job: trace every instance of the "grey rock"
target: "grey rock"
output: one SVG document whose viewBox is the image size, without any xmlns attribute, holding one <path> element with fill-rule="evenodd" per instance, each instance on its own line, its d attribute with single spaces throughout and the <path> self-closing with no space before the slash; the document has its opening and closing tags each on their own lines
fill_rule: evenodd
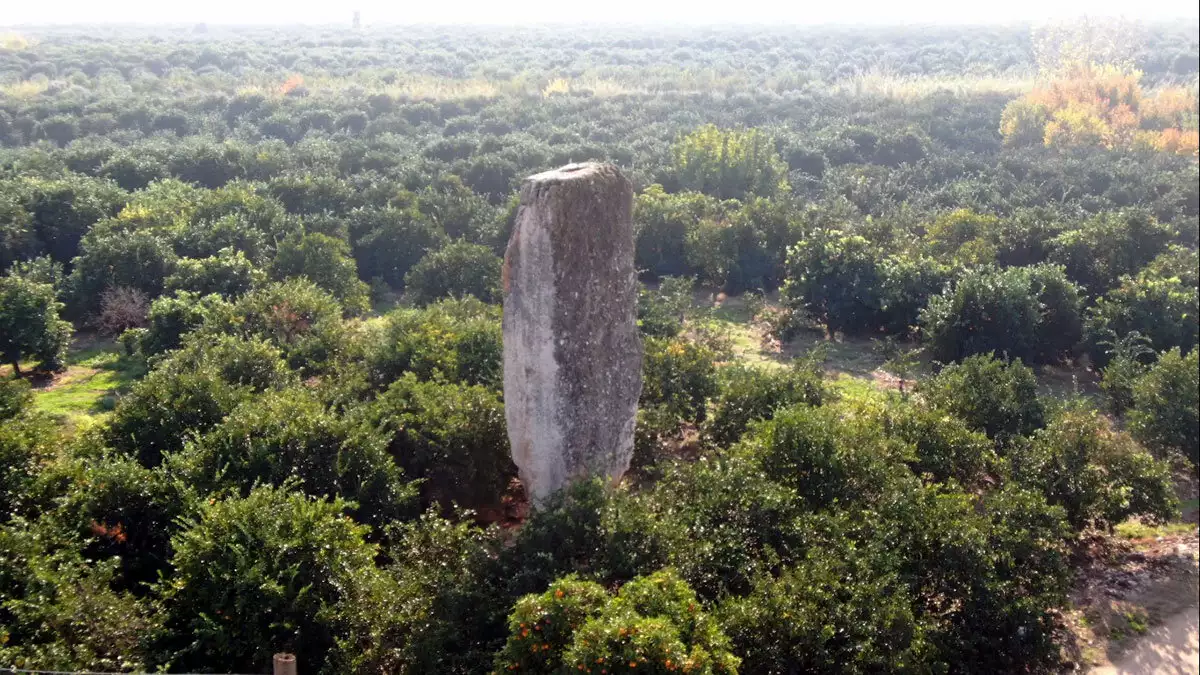
<svg viewBox="0 0 1200 675">
<path fill-rule="evenodd" d="M 513 458 L 530 500 L 536 506 L 575 478 L 604 475 L 616 481 L 627 470 L 632 457 L 635 417 L 641 389 L 642 343 L 636 324 L 636 279 L 632 222 L 632 185 L 614 166 L 589 163 L 569 165 L 530 177 L 522 185 L 516 223 L 506 250 L 502 278 L 504 295 L 503 340 L 505 410 Z"/>
</svg>

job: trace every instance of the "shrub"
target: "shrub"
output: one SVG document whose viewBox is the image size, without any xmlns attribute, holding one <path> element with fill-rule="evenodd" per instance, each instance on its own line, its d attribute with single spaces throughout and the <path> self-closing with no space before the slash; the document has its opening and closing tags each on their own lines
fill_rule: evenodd
<svg viewBox="0 0 1200 675">
<path fill-rule="evenodd" d="M 150 357 L 179 347 L 182 343 L 185 335 L 209 322 L 216 323 L 221 314 L 230 310 L 230 305 L 215 295 L 200 296 L 196 293 L 185 291 L 177 291 L 174 295 L 158 297 L 151 303 L 146 319 L 146 331 L 139 336 L 138 340 L 140 349 L 145 356 Z"/>
<path fill-rule="evenodd" d="M 0 381 L 0 423 L 17 417 L 26 409 L 32 401 L 32 396 L 29 383 L 22 379 L 6 379 Z"/>
<path fill-rule="evenodd" d="M 933 297 L 921 315 L 922 328 L 931 344 L 934 357 L 944 362 L 955 361 L 976 354 L 997 353 L 1034 362 L 1055 362 L 1071 352 L 1080 339 L 1082 331 L 1079 309 L 1080 301 L 1078 289 L 1064 277 L 1061 268 L 1040 265 L 1024 268 L 968 270 L 955 284 L 941 295 Z"/>
<path fill-rule="evenodd" d="M 714 399 L 711 413 L 704 426 L 705 435 L 718 446 L 725 447 L 737 441 L 752 421 L 771 419 L 777 409 L 789 407 L 794 404 L 820 405 L 829 395 L 822 381 L 823 371 L 814 359 L 796 360 L 788 369 L 767 369 L 739 366 L 731 366 L 722 370 L 720 392 Z"/>
<path fill-rule="evenodd" d="M 637 196 L 634 203 L 633 219 L 635 230 L 635 264 L 640 272 L 652 278 L 670 275 L 681 276 L 693 272 L 685 251 L 685 243 L 689 231 L 702 219 L 721 220 L 727 209 L 724 203 L 709 196 L 693 192 L 667 194 L 661 185 L 656 184 L 648 187 Z"/>
<path fill-rule="evenodd" d="M 350 499 L 347 508 L 362 521 L 378 527 L 408 514 L 413 491 L 402 483 L 400 470 L 386 453 L 386 436 L 375 429 L 327 411 L 311 392 L 299 388 L 265 393 L 246 400 L 167 463 L 167 470 L 207 494 L 227 489 L 245 495 L 256 485 L 285 485 L 316 497 Z"/>
<path fill-rule="evenodd" d="M 47 481 L 69 481 L 84 488 L 71 489 L 57 499 L 51 518 L 76 535 L 87 539 L 81 549 L 90 560 L 119 560 L 110 583 L 114 589 L 144 594 L 145 586 L 169 571 L 170 538 L 178 530 L 177 519 L 192 513 L 199 501 L 190 486 L 181 484 L 161 471 L 145 468 L 134 458 L 80 448 L 66 461 L 53 466 Z"/>
<path fill-rule="evenodd" d="M 305 277 L 338 300 L 347 314 L 356 315 L 366 311 L 369 307 L 367 285 L 358 279 L 355 261 L 350 256 L 349 246 L 343 241 L 323 234 L 309 232 L 301 236 L 293 235 L 279 244 L 275 259 L 271 264 L 270 273 L 273 278 L 280 281 L 293 277 Z"/>
<path fill-rule="evenodd" d="M 713 352 L 707 348 L 683 338 L 665 339 L 646 337 L 644 341 L 643 382 L 640 405 L 646 407 L 662 405 L 667 407 L 677 419 L 698 422 L 705 419 L 707 400 L 718 391 Z"/>
<path fill-rule="evenodd" d="M 693 294 L 694 279 L 687 277 L 663 277 L 658 289 L 653 290 L 640 286 L 638 295 L 637 318 L 639 330 L 643 335 L 659 338 L 674 338 L 682 332 L 685 319 L 693 303 Z"/>
<path fill-rule="evenodd" d="M 349 336 L 342 322 L 342 308 L 336 299 L 307 279 L 291 279 L 259 288 L 237 299 L 229 310 L 218 313 L 215 321 L 206 321 L 205 332 L 215 333 L 234 332 L 243 336 L 267 340 L 281 349 L 289 365 L 307 375 L 318 374 L 335 365 L 349 349 Z"/>
<path fill-rule="evenodd" d="M 741 199 L 748 195 L 771 196 L 786 188 L 787 165 L 782 160 L 769 137 L 759 129 L 735 130 L 723 130 L 709 124 L 677 139 L 672 150 L 674 171 L 682 188 L 710 194 L 723 199 Z"/>
<path fill-rule="evenodd" d="M 1103 368 L 1101 381 L 1099 386 L 1104 393 L 1107 406 L 1114 415 L 1121 416 L 1133 405 L 1133 388 L 1135 383 L 1146 371 L 1148 367 L 1145 362 L 1155 355 L 1154 351 L 1145 337 L 1135 331 L 1122 337 L 1101 341 L 1100 345 L 1105 347 L 1105 354 L 1111 358 L 1107 366 Z"/>
<path fill-rule="evenodd" d="M 217 424 L 242 400 L 250 395 L 250 390 L 227 383 L 211 370 L 179 373 L 160 368 L 152 372 L 136 384 L 128 394 L 122 397 L 114 410 L 105 435 L 111 446 L 136 458 L 145 466 L 157 466 L 165 453 L 180 450 L 188 438 Z"/>
<path fill-rule="evenodd" d="M 359 209 L 350 214 L 350 227 L 354 256 L 357 262 L 359 274 L 366 279 L 379 278 L 396 289 L 403 288 L 405 274 L 428 253 L 447 244 L 447 236 L 430 221 L 411 209 L 388 208 L 383 210 Z"/>
<path fill-rule="evenodd" d="M 0 418 L 0 492 L 0 523 L 5 523 L 15 517 L 27 514 L 39 501 L 34 485 L 47 464 L 53 459 L 57 445 L 60 439 L 51 420 L 45 417 L 18 413 L 8 417 Z M 0 396 L 6 390 L 21 393 L 20 388 L 0 385 Z M 3 385 L 13 383 L 25 385 L 24 381 L 9 381 Z"/>
<path fill-rule="evenodd" d="M 99 561 L 86 559 L 77 543 L 47 520 L 30 522 L 22 520 L 0 528 L 0 610 L 4 615 L 4 627 L 0 629 L 0 660 L 30 669 L 122 671 L 143 669 L 142 644 L 146 636 L 160 628 L 149 605 L 127 592 L 114 591 L 111 585 L 120 561 L 114 558 Z"/>
<path fill-rule="evenodd" d="M 600 479 L 574 482 L 551 496 L 533 512 L 498 558 L 497 567 L 492 573 L 511 599 L 544 588 L 556 578 L 569 573 L 580 573 L 608 584 L 626 581 L 640 574 L 646 574 L 666 564 L 670 542 L 664 527 L 651 510 L 652 506 L 624 490 L 607 485 Z"/>
<path fill-rule="evenodd" d="M 745 453 L 723 453 L 694 463 L 668 465 L 662 477 L 646 500 L 646 506 L 656 518 L 669 564 L 678 569 L 683 578 L 706 600 L 714 600 L 725 594 L 746 595 L 751 589 L 755 578 L 802 555 L 807 540 L 798 517 L 807 507 L 795 489 L 771 480 L 757 459 Z"/>
<path fill-rule="evenodd" d="M 1176 348 L 1164 353 L 1148 372 L 1134 384 L 1132 393 L 1133 405 L 1129 415 L 1129 428 L 1134 437 L 1159 452 L 1171 450 L 1180 452 L 1195 464 L 1200 463 L 1200 350 L 1194 348 L 1185 356 Z"/>
<path fill-rule="evenodd" d="M 1068 277 L 1086 289 L 1090 296 L 1098 296 L 1115 286 L 1121 277 L 1137 273 L 1163 251 L 1172 235 L 1171 227 L 1159 223 L 1149 214 L 1137 210 L 1099 214 L 1082 223 L 1079 227 L 1060 234 L 1049 242 L 1053 260 L 1062 264 Z"/>
<path fill-rule="evenodd" d="M 833 406 L 814 407 L 797 405 L 777 412 L 771 419 L 755 427 L 738 450 L 755 458 L 768 478 L 794 489 L 810 508 L 815 510 L 862 501 L 869 501 L 883 492 L 893 476 L 904 477 L 906 472 L 896 470 L 894 451 L 889 447 L 881 426 L 871 420 L 848 415 Z"/>
<path fill-rule="evenodd" d="M 1110 431 L 1094 412 L 1068 410 L 1051 421 L 1046 428 L 1037 432 L 1028 448 L 1022 448 L 1011 457 L 1014 478 L 1027 487 L 1040 491 L 1049 504 L 1063 506 L 1069 523 L 1077 530 L 1090 526 L 1111 527 L 1131 516 L 1139 516 L 1152 521 L 1168 519 L 1177 509 L 1169 465 L 1156 460 L 1138 446 L 1125 434 Z"/>
<path fill-rule="evenodd" d="M 402 309 L 391 312 L 368 348 L 367 361 L 372 382 L 379 388 L 386 387 L 406 372 L 412 372 L 422 379 L 431 379 L 436 371 L 450 381 L 484 385 L 498 389 L 501 379 L 501 333 L 498 309 L 469 300 L 465 301 L 444 301 L 419 310 Z"/>
<path fill-rule="evenodd" d="M 863 333 L 881 326 L 883 278 L 877 264 L 882 254 L 863 237 L 822 230 L 813 233 L 789 249 L 787 260 L 787 279 L 781 292 L 786 305 L 791 309 L 805 311 L 827 326 L 830 332 Z"/>
<path fill-rule="evenodd" d="M 887 435 L 912 446 L 914 456 L 906 461 L 916 475 L 929 475 L 933 481 L 945 483 L 952 480 L 965 487 L 980 485 L 996 466 L 996 458 L 993 445 L 986 435 L 973 429 L 962 419 L 941 409 L 910 401 L 892 402 L 878 410 L 866 412 L 864 416 L 871 417 L 877 415 Z"/>
<path fill-rule="evenodd" d="M 1011 487 L 993 492 L 982 499 L 934 486 L 899 490 L 877 506 L 882 519 L 875 521 L 865 514 L 872 540 L 894 554 L 899 576 L 908 583 L 918 621 L 926 627 L 924 639 L 931 649 L 928 659 L 933 669 L 945 672 L 974 672 L 980 670 L 1051 669 L 1058 664 L 1060 646 L 1053 638 L 1059 610 L 1065 606 L 1072 578 L 1065 540 L 1069 534 L 1060 508 L 1049 506 L 1039 494 Z"/>
<path fill-rule="evenodd" d="M 146 231 L 121 232 L 95 228 L 83 240 L 80 254 L 73 262 L 73 268 L 67 282 L 67 293 L 73 311 L 78 314 L 89 314 L 89 309 L 97 307 L 105 291 L 111 288 L 120 287 L 135 289 L 152 298 L 163 292 L 165 278 L 173 271 L 176 256 L 166 238 L 157 233 Z"/>
<path fill-rule="evenodd" d="M 337 672 L 488 672 L 496 649 L 503 639 L 503 621 L 513 599 L 497 591 L 497 580 L 490 577 L 499 545 L 494 532 L 484 530 L 468 522 L 450 521 L 429 511 L 419 519 L 390 527 L 387 539 L 393 543 L 383 552 L 392 560 L 386 571 L 397 583 L 396 592 L 370 597 L 350 619 L 363 627 L 350 629 L 361 637 L 356 643 L 344 642 Z"/>
<path fill-rule="evenodd" d="M 12 365 L 14 374 L 20 375 L 20 360 L 27 358 L 38 359 L 40 369 L 51 371 L 61 370 L 66 366 L 63 362 L 73 329 L 70 323 L 60 319 L 58 314 L 63 305 L 57 301 L 53 286 L 28 280 L 18 276 L 0 276 L 0 354 L 6 362 Z"/>
<path fill-rule="evenodd" d="M 1102 343 L 1113 334 L 1122 335 L 1137 332 L 1146 337 L 1155 350 L 1164 351 L 1177 347 L 1183 350 L 1191 350 L 1200 339 L 1200 294 L 1195 286 L 1187 286 L 1177 277 L 1160 278 L 1148 271 L 1137 276 L 1123 279 L 1118 287 L 1105 294 L 1088 312 L 1087 329 L 1092 358 L 1099 364 L 1107 363 L 1108 358 Z"/>
<path fill-rule="evenodd" d="M 128 329 L 145 327 L 149 308 L 149 300 L 145 293 L 135 288 L 123 287 L 112 287 L 105 290 L 100 297 L 100 309 L 94 320 L 96 327 L 103 333 L 110 336 L 116 336 Z"/>
<path fill-rule="evenodd" d="M 240 296 L 261 285 L 265 280 L 266 274 L 252 263 L 242 251 L 226 247 L 213 256 L 198 259 L 182 258 L 177 261 L 174 271 L 165 281 L 165 292 L 187 291 L 201 295 L 217 294 L 228 299 Z"/>
<path fill-rule="evenodd" d="M 736 673 L 740 660 L 731 653 L 729 641 L 712 618 L 705 613 L 692 590 L 670 569 L 631 580 L 611 599 L 600 585 L 568 577 L 556 581 L 544 594 L 521 597 L 509 618 L 510 637 L 496 659 L 496 670 L 542 673 L 593 671 L 605 665 L 611 673 L 667 673 L 678 670 L 707 674 Z"/>
<path fill-rule="evenodd" d="M 511 460 L 503 405 L 495 392 L 484 387 L 434 381 L 421 383 L 412 372 L 393 383 L 374 403 L 371 416 L 390 436 L 389 451 L 409 477 L 423 479 L 422 490 L 427 501 L 436 501 L 448 506 L 452 502 L 473 508 L 499 505 L 501 497 L 516 472 Z"/>
<path fill-rule="evenodd" d="M 298 662 L 315 671 L 327 670 L 341 641 L 353 643 L 357 637 L 344 628 L 343 617 L 373 592 L 388 592 L 377 586 L 381 574 L 374 565 L 375 548 L 363 542 L 367 529 L 344 517 L 345 502 L 318 500 L 279 488 L 258 486 L 245 497 L 211 501 L 172 540 L 174 576 L 156 586 L 164 607 L 164 630 L 157 651 L 160 662 L 176 668 L 255 672 L 267 667 L 274 653 L 285 651 L 295 654 Z"/>
<path fill-rule="evenodd" d="M 764 575 L 755 580 L 753 591 L 743 597 L 732 597 L 721 603 L 717 611 L 723 629 L 730 635 L 745 672 L 778 675 L 795 672 L 816 673 L 866 673 L 919 671 L 924 651 L 922 629 L 913 610 L 913 599 L 903 583 L 880 554 L 858 550 L 844 542 L 830 542 L 829 547 L 814 547 L 797 563 L 784 569 L 778 577 Z"/>
<path fill-rule="evenodd" d="M 1037 382 L 1033 372 L 1019 361 L 1008 363 L 991 355 L 976 355 L 942 369 L 938 374 L 921 382 L 917 390 L 934 406 L 962 418 L 971 428 L 984 431 L 990 438 L 1001 441 L 1020 435 L 1028 436 L 1045 424 L 1046 411 L 1037 391 Z"/>
<path fill-rule="evenodd" d="M 457 298 L 471 295 L 486 303 L 496 302 L 500 297 L 500 271 L 501 261 L 488 246 L 459 241 L 437 250 L 429 252 L 404 275 L 404 286 L 407 294 L 417 305 L 425 305 L 443 298 Z"/>
</svg>

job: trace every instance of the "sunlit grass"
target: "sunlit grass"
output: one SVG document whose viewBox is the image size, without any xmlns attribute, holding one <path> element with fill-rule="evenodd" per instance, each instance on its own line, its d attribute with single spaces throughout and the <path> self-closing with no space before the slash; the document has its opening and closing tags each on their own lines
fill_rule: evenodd
<svg viewBox="0 0 1200 675">
<path fill-rule="evenodd" d="M 23 100 L 32 98 L 45 92 L 49 87 L 49 80 L 42 78 L 30 80 L 26 80 L 7 85 L 0 86 L 0 94 L 10 97 Z"/>
<path fill-rule="evenodd" d="M 1174 522 L 1157 525 L 1149 525 L 1136 520 L 1130 520 L 1115 526 L 1115 533 L 1122 538 L 1133 540 L 1148 539 L 1176 535 L 1184 535 L 1197 532 L 1197 527 L 1196 523 Z"/>
<path fill-rule="evenodd" d="M 32 390 L 33 408 L 51 415 L 70 425 L 75 425 L 83 419 L 103 415 L 114 407 L 118 395 L 129 388 L 135 380 L 145 373 L 146 368 L 143 360 L 125 355 L 119 346 L 109 342 L 86 344 L 68 353 L 66 370 L 49 380 L 36 382 Z M 11 377 L 11 366 L 4 366 L 0 371 L 0 377 Z M 22 363 L 23 370 L 30 371 L 34 363 Z"/>
<path fill-rule="evenodd" d="M 17 51 L 23 50 L 29 47 L 31 43 L 29 39 L 19 33 L 13 32 L 0 33 L 0 50 Z"/>
<path fill-rule="evenodd" d="M 957 96 L 988 94 L 1001 94 L 1015 97 L 1026 93 L 1033 89 L 1035 78 L 1032 73 L 1016 73 L 1000 75 L 901 75 L 882 70 L 875 70 L 858 74 L 833 83 L 831 89 L 834 94 L 847 96 L 881 98 L 905 101 L 922 99 L 941 92 L 948 92 Z"/>
</svg>

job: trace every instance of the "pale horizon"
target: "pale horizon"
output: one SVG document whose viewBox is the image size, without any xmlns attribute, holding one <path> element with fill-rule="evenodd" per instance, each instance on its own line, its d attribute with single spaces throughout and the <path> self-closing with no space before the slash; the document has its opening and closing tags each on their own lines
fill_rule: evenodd
<svg viewBox="0 0 1200 675">
<path fill-rule="evenodd" d="M 1152 0 L 1134 6 L 1113 0 L 1053 2 L 1021 0 L 1006 3 L 976 4 L 943 1 L 900 3 L 868 0 L 807 6 L 760 0 L 733 3 L 704 0 L 689 3 L 671 2 L 646 3 L 629 0 L 615 0 L 601 5 L 544 0 L 515 3 L 499 3 L 476 0 L 410 6 L 379 0 L 339 3 L 304 1 L 299 2 L 214 0 L 204 3 L 174 5 L 146 0 L 100 3 L 81 0 L 61 0 L 54 2 L 21 4 L 0 9 L 0 27 L 66 26 L 92 24 L 166 25 L 204 23 L 215 25 L 348 25 L 356 9 L 364 25 L 447 24 L 488 25 L 579 23 L 595 24 L 692 25 L 740 24 L 809 25 L 903 25 L 907 24 L 966 25 L 1027 23 L 1084 16 L 1124 18 L 1151 21 L 1200 18 L 1198 3 L 1175 0 Z"/>
</svg>

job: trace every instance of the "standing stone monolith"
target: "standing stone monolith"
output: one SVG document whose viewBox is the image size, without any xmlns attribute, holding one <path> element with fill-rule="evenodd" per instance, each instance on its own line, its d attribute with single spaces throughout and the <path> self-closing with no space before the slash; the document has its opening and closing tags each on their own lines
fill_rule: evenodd
<svg viewBox="0 0 1200 675">
<path fill-rule="evenodd" d="M 584 162 L 528 177 L 522 186 L 515 226 L 508 244 L 503 267 L 503 354 L 505 411 L 513 458 L 531 502 L 536 506 L 574 478 L 603 475 L 616 480 L 628 469 L 632 455 L 636 411 L 642 385 L 642 344 L 636 324 L 636 281 L 632 219 L 632 186 L 615 166 Z"/>
</svg>

